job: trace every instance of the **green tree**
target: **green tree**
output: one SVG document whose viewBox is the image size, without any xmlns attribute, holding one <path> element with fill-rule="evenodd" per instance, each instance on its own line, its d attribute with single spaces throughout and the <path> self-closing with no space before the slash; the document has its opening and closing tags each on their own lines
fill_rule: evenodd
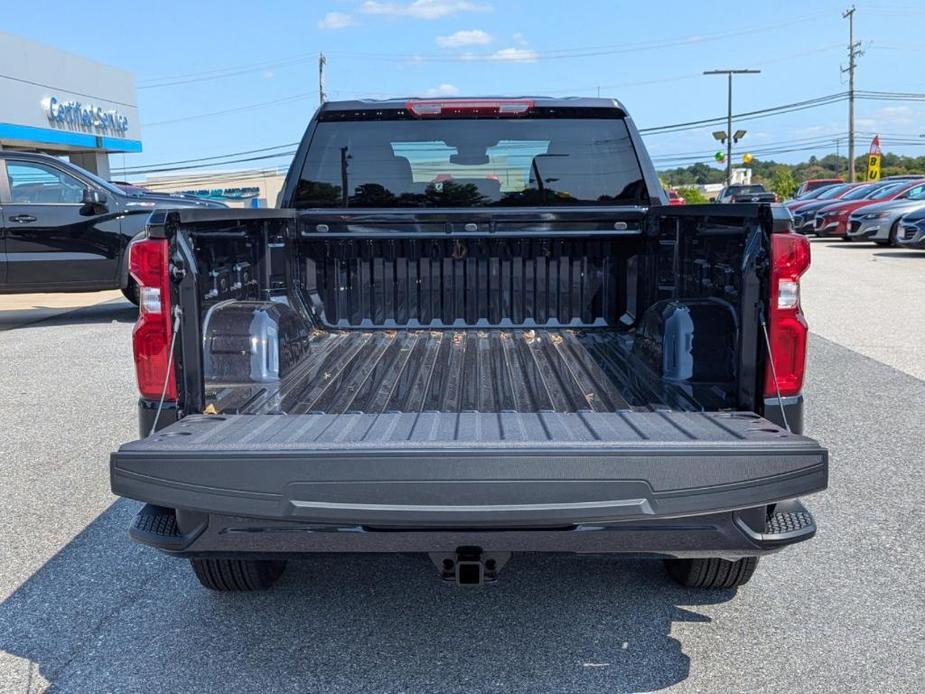
<svg viewBox="0 0 925 694">
<path fill-rule="evenodd" d="M 771 190 L 777 194 L 782 200 L 791 198 L 797 189 L 798 184 L 789 167 L 782 165 L 778 165 L 775 169 L 771 177 L 769 185 Z"/>
<path fill-rule="evenodd" d="M 681 187 L 676 189 L 680 196 L 684 198 L 687 204 L 701 204 L 709 202 L 708 198 L 698 189 L 693 187 Z"/>
</svg>

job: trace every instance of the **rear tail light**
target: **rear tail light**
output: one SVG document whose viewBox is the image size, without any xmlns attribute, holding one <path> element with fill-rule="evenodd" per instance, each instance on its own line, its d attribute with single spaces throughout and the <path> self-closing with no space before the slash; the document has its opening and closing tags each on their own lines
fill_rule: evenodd
<svg viewBox="0 0 925 694">
<path fill-rule="evenodd" d="M 415 117 L 451 117 L 455 115 L 468 116 L 478 115 L 491 116 L 515 116 L 522 115 L 531 111 L 533 107 L 533 101 L 521 99 L 472 99 L 468 100 L 414 100 L 407 102 L 406 107 Z"/>
<path fill-rule="evenodd" d="M 169 276 L 168 271 L 168 241 L 163 239 L 144 239 L 132 243 L 130 247 L 130 273 L 139 287 L 139 316 L 133 331 L 133 345 L 138 387 L 142 397 L 152 399 L 176 400 L 177 394 L 175 369 L 170 354 L 173 332 L 171 321 Z"/>
<path fill-rule="evenodd" d="M 806 237 L 793 233 L 776 233 L 771 235 L 771 294 L 768 331 L 770 350 L 765 377 L 765 397 L 798 395 L 802 390 L 804 378 L 808 329 L 800 304 L 800 278 L 810 266 L 810 243 Z"/>
</svg>

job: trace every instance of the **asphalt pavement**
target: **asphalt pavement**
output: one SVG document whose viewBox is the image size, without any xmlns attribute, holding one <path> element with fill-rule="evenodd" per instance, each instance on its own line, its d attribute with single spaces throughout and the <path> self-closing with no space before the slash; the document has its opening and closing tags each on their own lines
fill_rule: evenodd
<svg viewBox="0 0 925 694">
<path fill-rule="evenodd" d="M 814 241 L 815 260 L 804 294 L 813 334 L 807 384 L 807 432 L 830 447 L 832 462 L 830 490 L 807 499 L 820 527 L 816 538 L 762 561 L 752 582 L 737 591 L 705 592 L 680 588 L 667 580 L 658 562 L 610 557 L 514 556 L 496 585 L 466 590 L 442 583 L 426 558 L 418 556 L 336 556 L 293 562 L 276 588 L 261 594 L 213 594 L 199 587 L 187 564 L 128 542 L 126 529 L 139 504 L 114 498 L 108 491 L 107 454 L 136 433 L 130 336 L 134 309 L 119 299 L 0 332 L 0 582 L 0 692 L 266 691 L 271 692 L 636 692 L 672 687 L 677 691 L 915 692 L 925 686 L 925 592 L 921 587 L 925 555 L 925 440 L 920 423 L 925 406 L 925 367 L 913 297 L 922 297 L 925 256 L 877 256 L 890 250 Z"/>
</svg>

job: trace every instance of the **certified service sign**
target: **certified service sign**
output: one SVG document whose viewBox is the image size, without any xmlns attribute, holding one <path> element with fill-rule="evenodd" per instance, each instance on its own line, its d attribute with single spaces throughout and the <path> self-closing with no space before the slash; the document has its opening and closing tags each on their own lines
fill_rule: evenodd
<svg viewBox="0 0 925 694">
<path fill-rule="evenodd" d="M 49 121 L 74 128 L 91 130 L 101 132 L 124 134 L 128 128 L 128 118 L 117 110 L 105 110 L 101 107 L 91 103 L 84 103 L 74 100 L 63 101 L 55 96 L 43 99 L 42 104 Z"/>
</svg>

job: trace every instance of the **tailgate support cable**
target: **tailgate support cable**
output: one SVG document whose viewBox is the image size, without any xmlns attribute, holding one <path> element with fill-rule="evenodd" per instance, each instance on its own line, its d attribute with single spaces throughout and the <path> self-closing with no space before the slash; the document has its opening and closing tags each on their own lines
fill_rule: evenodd
<svg viewBox="0 0 925 694">
<path fill-rule="evenodd" d="M 759 310 L 759 319 L 763 333 L 767 350 L 768 360 L 771 371 L 772 378 L 774 382 L 776 394 L 784 425 L 788 433 L 792 433 L 787 417 L 781 393 L 772 353 L 768 329 L 764 313 L 763 306 Z"/>
<path fill-rule="evenodd" d="M 149 437 L 155 433 L 160 414 L 162 410 L 171 373 L 174 357 L 174 352 L 177 336 L 180 326 L 180 322 L 182 315 L 182 311 L 178 305 L 174 310 L 174 322 L 172 335 L 168 355 L 168 361 L 161 395 L 149 435 Z"/>
</svg>

